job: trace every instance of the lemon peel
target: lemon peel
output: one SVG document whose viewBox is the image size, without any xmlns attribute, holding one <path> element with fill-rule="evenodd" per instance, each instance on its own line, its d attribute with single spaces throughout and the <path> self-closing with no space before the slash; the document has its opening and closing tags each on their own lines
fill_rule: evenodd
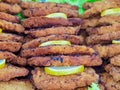
<svg viewBox="0 0 120 90">
<path fill-rule="evenodd" d="M 45 17 L 50 18 L 62 18 L 67 19 L 67 15 L 63 13 L 59 13 L 61 12 L 57 13 L 54 13 L 46 15 Z"/>
<path fill-rule="evenodd" d="M 103 11 L 101 14 L 101 16 L 112 15 L 120 15 L 120 8 L 111 8 L 113 9 L 108 9 Z"/>
<path fill-rule="evenodd" d="M 1 34 L 3 30 L 0 28 L 0 32 Z"/>
<path fill-rule="evenodd" d="M 45 67 L 44 69 L 46 73 L 47 74 L 57 76 L 69 75 L 74 74 L 80 73 L 84 71 L 84 65 L 80 65 L 82 66 L 65 66 L 51 67 Z"/>
<path fill-rule="evenodd" d="M 58 40 L 54 41 L 48 41 L 40 44 L 39 47 L 42 46 L 57 45 L 70 45 L 72 44 L 68 41 L 64 40 Z"/>
</svg>

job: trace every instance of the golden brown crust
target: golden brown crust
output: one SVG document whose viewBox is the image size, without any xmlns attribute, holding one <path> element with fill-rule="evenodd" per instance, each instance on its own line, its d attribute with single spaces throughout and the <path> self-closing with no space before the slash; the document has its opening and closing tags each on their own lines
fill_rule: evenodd
<svg viewBox="0 0 120 90">
<path fill-rule="evenodd" d="M 81 27 L 65 27 L 59 26 L 61 27 L 55 27 L 40 29 L 31 29 L 27 31 L 25 31 L 25 34 L 31 35 L 33 37 L 43 37 L 48 36 L 54 34 L 62 35 L 63 34 L 76 35 L 78 32 L 80 28 Z"/>
<path fill-rule="evenodd" d="M 22 45 L 22 44 L 18 42 L 8 41 L 0 41 L 0 50 L 6 51 L 15 52 L 19 51 Z"/>
<path fill-rule="evenodd" d="M 42 27 L 54 26 L 58 25 L 59 26 L 68 26 L 72 25 L 72 23 L 65 19 L 61 18 L 54 18 L 40 17 L 30 17 L 30 18 L 23 20 L 22 23 L 24 27 L 29 28 Z"/>
<path fill-rule="evenodd" d="M 119 47 L 120 49 L 120 44 L 111 44 L 106 46 L 102 45 L 104 46 L 100 45 L 96 45 L 92 47 L 99 53 L 99 55 L 103 58 L 107 58 L 120 54 L 120 51 Z"/>
<path fill-rule="evenodd" d="M 14 61 L 17 57 L 17 56 L 10 52 L 6 51 L 0 51 L 0 59 L 6 59 L 7 62 L 11 62 Z"/>
<path fill-rule="evenodd" d="M 7 64 L 4 68 L 0 69 L 0 81 L 8 81 L 13 78 L 17 77 L 26 76 L 29 72 L 26 68 L 13 66 L 14 65 L 9 65 Z"/>
<path fill-rule="evenodd" d="M 47 2 L 43 4 L 44 3 L 32 2 L 23 2 L 19 5 L 24 9 L 35 8 L 42 8 L 40 7 L 44 8 L 48 7 L 51 8 L 56 7 L 56 4 L 55 3 L 51 3 Z"/>
<path fill-rule="evenodd" d="M 62 4 L 63 3 L 59 4 L 56 3 L 56 7 L 63 8 L 71 9 L 74 10 L 78 10 L 78 8 L 79 7 L 75 6 L 68 4 L 64 4 L 66 3 Z"/>
<path fill-rule="evenodd" d="M 83 19 L 81 26 L 82 29 L 84 29 L 97 26 L 99 22 L 99 19 L 97 18 L 90 18 L 88 19 Z M 91 22 L 92 22 L 92 23 L 91 24 Z"/>
<path fill-rule="evenodd" d="M 49 14 L 58 12 L 58 8 L 56 7 L 52 8 L 54 9 L 50 8 L 36 8 L 26 9 L 23 11 L 23 15 L 26 17 L 30 17 L 41 16 L 45 16 Z"/>
<path fill-rule="evenodd" d="M 3 90 L 35 90 L 33 86 L 30 81 L 26 80 L 9 80 L 11 81 L 3 82 L 1 80 L 0 85 L 0 89 Z"/>
<path fill-rule="evenodd" d="M 4 20 L 15 23 L 19 23 L 20 22 L 20 18 L 16 16 L 13 16 L 13 15 L 2 12 L 0 12 L 0 19 Z"/>
<path fill-rule="evenodd" d="M 102 1 L 98 1 L 93 3 L 91 8 L 85 11 L 81 16 L 81 18 L 88 18 L 101 13 L 102 11 L 110 8 L 116 8 L 120 6 L 119 0 L 106 0 Z"/>
<path fill-rule="evenodd" d="M 66 8 L 76 10 L 79 8 L 77 6 L 73 6 L 68 4 L 59 4 L 47 2 L 46 3 L 34 2 L 23 2 L 22 1 L 21 6 L 23 9 L 34 8 L 55 8 L 53 7 Z"/>
<path fill-rule="evenodd" d="M 100 75 L 101 79 L 102 86 L 103 84 L 105 88 L 105 90 L 120 90 L 120 82 L 117 82 L 113 80 L 112 76 L 107 73 L 104 73 Z"/>
<path fill-rule="evenodd" d="M 14 32 L 23 33 L 24 31 L 24 27 L 22 25 L 15 23 L 10 22 L 3 20 L 0 19 L 0 27 L 4 30 L 2 31 L 6 30 L 4 31 Z"/>
<path fill-rule="evenodd" d="M 85 71 L 85 72 L 78 74 L 74 75 L 62 76 L 58 77 L 60 76 L 52 76 L 45 74 L 45 73 L 42 69 L 38 68 L 36 68 L 36 69 L 32 71 L 32 80 L 37 89 L 50 90 L 73 90 L 78 87 L 83 87 L 89 85 L 91 85 L 92 81 L 93 82 L 97 83 L 98 81 L 99 76 L 96 74 L 94 70 L 90 68 L 86 68 Z"/>
<path fill-rule="evenodd" d="M 64 13 L 68 16 L 66 17 L 78 17 L 79 15 L 78 16 L 78 11 L 76 10 L 74 10 L 63 7 L 59 8 L 61 7 L 55 7 L 51 8 L 47 7 L 49 8 L 37 8 L 27 9 L 23 11 L 23 15 L 26 17 L 30 17 L 41 16 L 45 16 L 52 13 L 56 13 L 59 12 Z"/>
<path fill-rule="evenodd" d="M 21 8 L 18 4 L 9 4 L 2 2 L 0 4 L 0 12 L 4 12 L 12 14 L 16 14 L 20 12 L 21 12 L 22 9 Z"/>
<path fill-rule="evenodd" d="M 26 49 L 21 51 L 21 56 L 24 57 L 29 57 L 42 55 L 46 55 L 59 54 L 68 54 L 66 55 L 71 54 L 90 54 L 88 55 L 92 54 L 91 55 L 96 53 L 95 50 L 89 47 L 76 45 L 67 46 L 61 45 L 55 45 L 51 46 L 45 46 L 32 49 Z"/>
<path fill-rule="evenodd" d="M 116 55 L 118 56 L 115 56 L 111 58 L 110 59 L 110 63 L 116 66 L 120 66 L 120 55 Z"/>
<path fill-rule="evenodd" d="M 99 35 L 103 34 L 110 33 L 114 32 L 119 31 L 120 25 L 120 24 L 116 23 L 118 24 L 114 24 L 109 26 L 104 26 L 97 28 L 91 28 L 87 29 L 87 31 L 89 35 L 94 34 L 98 34 Z"/>
<path fill-rule="evenodd" d="M 21 2 L 23 0 L 2 0 L 5 2 L 12 4 L 17 4 Z"/>
<path fill-rule="evenodd" d="M 27 59 L 26 58 L 18 57 L 13 61 L 10 63 L 21 66 L 26 66 L 27 64 Z"/>
<path fill-rule="evenodd" d="M 92 3 L 88 2 L 86 2 L 81 6 L 86 10 L 87 10 L 91 8 L 92 7 Z"/>
<path fill-rule="evenodd" d="M 94 34 L 96 35 L 91 35 L 86 38 L 86 41 L 88 45 L 93 44 L 91 45 L 96 44 L 100 44 L 112 42 L 112 40 L 115 40 L 120 39 L 120 31 L 115 31 L 117 32 L 105 33 L 107 34 L 98 35 Z"/>
<path fill-rule="evenodd" d="M 105 16 L 99 19 L 99 24 L 103 25 L 104 24 L 113 24 L 120 23 L 120 17 L 117 15 L 109 15 Z"/>
<path fill-rule="evenodd" d="M 89 18 L 89 19 L 83 19 L 81 26 L 82 29 L 86 29 L 86 28 L 95 28 L 96 29 L 95 27 L 97 26 L 101 26 L 101 25 L 113 25 L 113 27 L 115 27 L 115 25 L 120 23 L 120 17 L 116 15 L 107 15 L 108 16 L 100 17 L 98 18 L 99 17 Z M 89 32 L 89 29 L 88 32 Z M 104 27 L 104 28 L 106 28 Z M 90 32 L 92 32 L 90 31 Z M 113 24 L 114 24 L 114 25 Z M 93 29 L 94 30 L 94 29 Z"/>
<path fill-rule="evenodd" d="M 15 64 L 23 66 L 25 66 L 27 62 L 28 61 L 24 58 L 19 57 L 12 53 L 7 51 L 0 51 L 0 59 L 4 59 L 9 63 Z"/>
<path fill-rule="evenodd" d="M 113 78 L 116 82 L 119 81 L 120 81 L 120 67 L 114 66 L 112 64 L 108 64 L 105 68 L 105 69 Z"/>
<path fill-rule="evenodd" d="M 100 57 L 96 55 L 90 55 L 76 56 L 71 56 L 59 55 L 57 56 L 52 56 L 38 57 L 33 57 L 29 59 L 28 60 L 28 64 L 31 66 L 76 66 L 80 65 L 89 66 L 98 66 L 102 64 L 102 61 Z"/>
<path fill-rule="evenodd" d="M 0 33 L 0 41 L 10 41 L 23 42 L 23 37 L 15 34 L 5 33 Z"/>
<path fill-rule="evenodd" d="M 94 27 L 98 26 L 109 25 L 113 25 L 114 26 L 114 28 L 117 23 L 118 25 L 120 22 L 120 17 L 116 15 L 106 15 L 108 16 L 100 17 L 89 18 L 87 19 L 83 19 L 81 26 L 82 29 L 90 28 L 94 28 L 97 29 Z M 115 24 L 115 25 L 114 25 L 112 24 Z M 91 24 L 91 22 L 92 22 L 92 23 Z M 104 26 L 104 28 L 105 28 L 105 27 Z"/>
<path fill-rule="evenodd" d="M 63 34 L 64 35 L 52 35 L 44 37 L 39 37 L 41 38 L 34 39 L 28 42 L 24 43 L 22 47 L 23 49 L 34 48 L 38 47 L 41 43 L 48 41 L 57 40 L 66 40 L 71 42 L 71 44 L 77 44 L 75 45 L 83 44 L 84 43 L 84 39 L 83 36 L 67 35 Z"/>
</svg>

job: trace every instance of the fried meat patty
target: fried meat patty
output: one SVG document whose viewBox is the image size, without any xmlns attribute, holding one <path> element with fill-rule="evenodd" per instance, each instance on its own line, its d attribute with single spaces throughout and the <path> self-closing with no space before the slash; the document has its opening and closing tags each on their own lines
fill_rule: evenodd
<svg viewBox="0 0 120 90">
<path fill-rule="evenodd" d="M 60 7 L 62 8 L 58 7 L 54 7 L 50 8 L 51 7 L 43 8 L 45 7 L 41 8 L 43 7 L 39 8 L 35 8 L 27 9 L 23 11 L 23 15 L 26 17 L 32 17 L 41 16 L 45 16 L 52 13 L 56 13 L 59 12 L 64 13 L 68 16 L 66 17 L 78 17 L 79 15 L 78 16 L 78 11 L 76 10 L 69 9 L 65 7 Z"/>
<path fill-rule="evenodd" d="M 62 35 L 52 35 L 44 37 L 42 37 L 35 39 L 32 40 L 23 44 L 22 47 L 23 49 L 34 48 L 38 47 L 41 43 L 48 41 L 59 40 L 65 40 L 69 41 L 73 44 L 80 45 L 78 44 L 83 44 L 84 42 L 84 37 L 82 36 L 69 35 L 65 34 L 67 35 L 64 34 Z"/>
<path fill-rule="evenodd" d="M 3 90 L 34 90 L 34 88 L 32 84 L 31 85 L 30 81 L 26 80 L 12 80 L 5 82 L 1 81 L 0 84 L 0 89 Z"/>
<path fill-rule="evenodd" d="M 5 33 L 0 33 L 0 41 L 10 41 L 23 42 L 23 37 L 15 34 Z"/>
<path fill-rule="evenodd" d="M 0 19 L 4 20 L 15 23 L 19 23 L 20 22 L 20 18 L 16 16 L 13 16 L 13 15 L 2 12 L 0 12 Z"/>
<path fill-rule="evenodd" d="M 113 78 L 116 82 L 119 81 L 120 81 L 120 67 L 114 66 L 112 64 L 108 64 L 105 68 L 105 69 Z"/>
<path fill-rule="evenodd" d="M 21 6 L 23 9 L 36 8 L 52 8 L 57 7 L 62 8 L 66 8 L 74 10 L 77 10 L 79 8 L 77 6 L 73 6 L 68 4 L 60 4 L 48 2 L 44 3 L 36 2 L 23 2 L 22 1 Z"/>
<path fill-rule="evenodd" d="M 97 55 L 89 55 L 75 56 L 71 56 L 60 55 L 56 56 L 52 56 L 38 57 L 33 57 L 28 59 L 28 64 L 31 66 L 76 66 L 80 65 L 89 66 L 98 66 L 102 64 L 102 62 L 101 58 Z"/>
<path fill-rule="evenodd" d="M 76 35 L 78 32 L 80 28 L 81 27 L 68 27 L 70 26 L 66 27 L 61 26 L 59 27 L 55 27 L 40 29 L 33 29 L 27 30 L 26 29 L 25 34 L 30 35 L 33 37 L 43 37 L 48 36 L 54 34 L 62 35 L 63 34 Z"/>
<path fill-rule="evenodd" d="M 23 67 L 19 67 L 7 64 L 4 68 L 0 69 L 0 81 L 10 81 L 8 80 L 12 79 L 16 77 L 20 77 L 28 75 L 29 71 L 25 68 Z"/>
<path fill-rule="evenodd" d="M 92 81 L 93 82 L 97 83 L 98 81 L 99 76 L 96 74 L 94 70 L 90 68 L 86 68 L 84 72 L 78 74 L 65 76 L 58 76 L 60 77 L 56 76 L 52 76 L 45 74 L 46 73 L 42 70 L 44 69 L 38 68 L 34 68 L 36 69 L 32 71 L 32 80 L 37 89 L 50 90 L 73 90 L 78 87 L 83 87 L 89 85 L 91 85 Z"/>
<path fill-rule="evenodd" d="M 40 27 L 38 28 L 42 27 L 46 27 L 57 26 L 74 26 L 72 25 L 76 26 L 74 25 L 80 25 L 81 23 L 81 19 L 77 18 L 73 19 L 75 18 L 69 19 L 58 18 L 54 18 L 40 17 L 31 17 L 22 21 L 22 25 L 26 28 L 35 28 Z"/>
<path fill-rule="evenodd" d="M 9 63 L 20 65 L 25 66 L 27 62 L 28 61 L 24 58 L 19 57 L 12 53 L 7 51 L 0 51 L 0 59 L 4 59 Z"/>
<path fill-rule="evenodd" d="M 17 4 L 21 2 L 23 0 L 2 0 L 5 2 L 12 4 Z"/>
<path fill-rule="evenodd" d="M 105 16 L 99 19 L 99 24 L 101 25 L 108 24 L 112 25 L 113 24 L 120 23 L 120 17 L 117 15 L 108 15 L 106 16 Z"/>
<path fill-rule="evenodd" d="M 81 6 L 86 10 L 87 10 L 91 8 L 92 7 L 92 3 L 88 2 L 86 2 Z"/>
<path fill-rule="evenodd" d="M 52 46 L 46 46 L 30 49 L 26 49 L 21 51 L 21 56 L 24 57 L 29 57 L 43 55 L 59 54 L 90 54 L 88 55 L 96 54 L 96 51 L 92 48 L 84 46 L 80 45 L 82 46 L 76 45 L 67 46 L 65 45 L 54 45 Z"/>
<path fill-rule="evenodd" d="M 103 34 L 110 33 L 118 31 L 120 31 L 119 29 L 120 27 L 120 23 L 116 23 L 118 24 L 115 24 L 107 26 L 103 26 L 96 28 L 88 28 L 87 31 L 89 35 L 96 34 L 100 35 Z"/>
<path fill-rule="evenodd" d="M 20 13 L 22 9 L 21 8 L 18 4 L 10 4 L 2 2 L 0 2 L 0 12 L 7 12 L 5 13 L 15 14 Z"/>
<path fill-rule="evenodd" d="M 119 0 L 106 0 L 104 1 L 98 1 L 93 3 L 91 7 L 84 12 L 81 16 L 81 18 L 90 18 L 91 17 L 99 14 L 103 11 L 107 9 L 113 8 L 117 8 L 120 7 L 120 3 Z"/>
<path fill-rule="evenodd" d="M 92 47 L 99 53 L 99 55 L 103 58 L 107 58 L 120 54 L 120 50 L 119 47 L 120 49 L 120 44 L 112 44 L 108 45 L 104 46 L 106 45 L 96 45 Z"/>
<path fill-rule="evenodd" d="M 88 45 L 93 44 L 100 44 L 113 42 L 111 41 L 114 40 L 120 39 L 120 31 L 116 31 L 116 32 L 107 33 L 100 35 L 98 35 L 94 34 L 96 35 L 91 35 L 86 38 L 86 41 Z"/>
<path fill-rule="evenodd" d="M 118 56 L 112 56 L 114 57 L 110 58 L 110 63 L 116 66 L 120 66 L 120 55 L 116 55 Z"/>
<path fill-rule="evenodd" d="M 107 73 L 104 73 L 100 75 L 101 79 L 102 86 L 103 84 L 105 88 L 105 90 L 120 90 L 120 82 L 117 82 L 113 80 L 112 76 Z"/>
<path fill-rule="evenodd" d="M 6 51 L 15 52 L 19 51 L 22 45 L 22 44 L 18 42 L 8 41 L 0 41 L 0 50 Z"/>
<path fill-rule="evenodd" d="M 23 33 L 24 31 L 24 27 L 22 25 L 15 23 L 10 22 L 0 19 L 0 28 L 2 28 L 4 32 L 5 31 L 14 32 Z"/>
<path fill-rule="evenodd" d="M 83 19 L 81 26 L 82 29 L 91 28 L 98 27 L 96 26 L 108 25 L 119 24 L 120 22 L 120 17 L 117 15 L 108 15 L 106 16 L 97 18 L 99 17 L 97 17 L 85 19 Z M 91 24 L 91 22 L 92 22 L 92 23 Z"/>
<path fill-rule="evenodd" d="M 99 21 L 100 18 L 90 18 L 88 19 L 83 19 L 81 26 L 82 29 L 91 28 L 93 28 L 98 25 Z M 92 23 L 91 24 L 91 22 L 92 22 Z"/>
</svg>

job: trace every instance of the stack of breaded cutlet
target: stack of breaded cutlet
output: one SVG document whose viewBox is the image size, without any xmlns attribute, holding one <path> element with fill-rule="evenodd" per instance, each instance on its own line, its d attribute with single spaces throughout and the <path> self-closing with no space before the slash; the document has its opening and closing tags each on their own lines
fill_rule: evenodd
<svg viewBox="0 0 120 90">
<path fill-rule="evenodd" d="M 22 46 L 23 40 L 23 35 L 22 35 L 24 31 L 24 27 L 20 24 L 20 18 L 16 16 L 16 15 L 22 11 L 22 10 L 19 4 L 22 1 L 20 0 L 4 0 L 0 2 L 0 31 L 1 29 L 0 38 L 0 60 L 6 59 L 6 63 L 5 67 L 0 69 L 0 90 L 20 90 L 21 87 L 21 90 L 25 90 L 30 89 L 28 90 L 33 90 L 32 84 L 27 80 L 14 80 L 14 78 L 23 77 L 23 78 L 28 75 L 29 71 L 25 68 L 23 67 L 21 67 L 26 65 L 26 59 L 19 56 L 19 52 Z"/>
<path fill-rule="evenodd" d="M 22 21 L 22 24 L 25 28 L 25 32 L 26 36 L 34 38 L 32 39 L 34 40 L 27 41 L 23 44 L 22 49 L 20 54 L 21 56 L 22 57 L 27 59 L 27 64 L 35 68 L 32 71 L 32 78 L 31 78 L 34 85 L 37 89 L 48 90 L 73 90 L 80 87 L 85 87 L 92 84 L 92 82 L 98 83 L 99 79 L 99 75 L 97 74 L 96 74 L 95 70 L 90 67 L 93 66 L 99 66 L 103 63 L 101 59 L 94 49 L 85 45 L 83 45 L 84 43 L 84 37 L 79 33 L 81 24 L 81 20 L 78 16 L 78 10 L 76 6 L 72 6 L 67 4 L 44 3 L 32 2 L 23 2 L 22 1 L 21 6 L 24 10 L 23 9 L 22 13 L 26 19 Z M 54 76 L 46 74 L 43 69 L 44 67 L 59 66 L 80 66 L 78 65 L 83 65 L 85 66 L 85 70 L 84 72 L 73 75 L 59 76 Z M 70 44 L 72 45 L 56 45 L 40 46 L 40 43 L 41 44 L 48 41 L 53 41 L 56 40 L 66 40 L 72 43 Z M 64 13 L 66 14 L 68 18 L 67 19 L 63 18 L 49 18 L 45 16 L 54 13 Z"/>
<path fill-rule="evenodd" d="M 87 36 L 86 41 L 87 45 L 93 46 L 93 47 L 99 54 L 103 60 L 104 65 L 103 66 L 106 72 L 101 74 L 101 82 L 105 87 L 106 89 L 104 90 L 120 90 L 120 45 L 119 43 L 115 44 L 112 43 L 116 43 L 112 40 L 120 40 L 120 16 L 118 15 L 106 15 L 104 16 L 101 14 L 104 10 L 118 8 L 120 7 L 120 1 L 118 0 L 106 0 L 104 1 L 99 1 L 92 4 L 88 3 L 84 4 L 84 8 L 86 9 L 85 13 L 81 15 L 81 18 L 83 18 L 83 22 L 81 28 L 86 30 L 88 34 L 88 38 Z M 111 13 L 110 11 L 109 13 Z"/>
</svg>

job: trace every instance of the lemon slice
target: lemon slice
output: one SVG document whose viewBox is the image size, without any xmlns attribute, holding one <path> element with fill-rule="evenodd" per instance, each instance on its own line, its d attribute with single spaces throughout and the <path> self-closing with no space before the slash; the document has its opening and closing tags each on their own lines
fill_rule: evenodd
<svg viewBox="0 0 120 90">
<path fill-rule="evenodd" d="M 111 8 L 113 9 L 108 9 L 103 11 L 101 14 L 101 16 L 112 15 L 120 15 L 120 8 Z"/>
<path fill-rule="evenodd" d="M 3 60 L 0 60 L 0 69 L 5 67 L 6 60 L 5 59 L 1 59 Z"/>
<path fill-rule="evenodd" d="M 49 14 L 44 17 L 53 18 L 62 18 L 67 19 L 67 15 L 63 13 L 51 13 L 53 14 Z"/>
<path fill-rule="evenodd" d="M 0 27 L 0 33 L 2 33 L 2 29 Z"/>
<path fill-rule="evenodd" d="M 53 67 L 45 67 L 45 70 L 46 74 L 57 76 L 60 76 L 67 75 L 80 73 L 84 71 L 84 66 L 82 65 L 80 66 L 67 66 Z"/>
<path fill-rule="evenodd" d="M 68 41 L 64 40 L 59 40 L 55 41 L 51 41 L 45 42 L 39 45 L 40 46 L 38 47 L 43 46 L 56 45 L 70 45 L 72 44 Z"/>
<path fill-rule="evenodd" d="M 120 44 L 120 40 L 112 40 L 112 43 L 115 44 Z"/>
</svg>

